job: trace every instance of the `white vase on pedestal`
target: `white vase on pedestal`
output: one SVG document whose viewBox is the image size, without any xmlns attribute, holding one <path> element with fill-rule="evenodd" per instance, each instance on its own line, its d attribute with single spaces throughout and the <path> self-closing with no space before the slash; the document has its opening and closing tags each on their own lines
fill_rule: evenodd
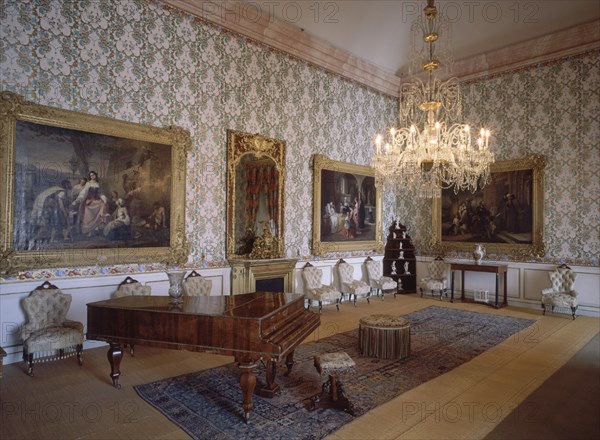
<svg viewBox="0 0 600 440">
<path fill-rule="evenodd" d="M 476 244 L 472 255 L 475 261 L 475 264 L 480 265 L 483 258 L 485 254 L 485 249 L 483 248 L 481 244 Z"/>
<path fill-rule="evenodd" d="M 181 270 L 173 270 L 166 272 L 169 282 L 170 286 L 168 292 L 172 300 L 168 303 L 176 305 L 181 303 L 182 301 L 181 297 L 183 293 L 182 283 L 185 275 L 185 271 Z"/>
</svg>

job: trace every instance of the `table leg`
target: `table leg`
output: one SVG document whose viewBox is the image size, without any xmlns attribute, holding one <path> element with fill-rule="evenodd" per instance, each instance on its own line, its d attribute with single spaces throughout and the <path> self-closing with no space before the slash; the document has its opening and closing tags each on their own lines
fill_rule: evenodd
<svg viewBox="0 0 600 440">
<path fill-rule="evenodd" d="M 495 286 L 495 307 L 497 310 L 498 306 L 498 300 L 499 282 L 499 273 L 496 273 Z"/>
<path fill-rule="evenodd" d="M 123 352 L 121 347 L 118 343 L 110 342 L 110 347 L 107 354 L 107 357 L 111 367 L 111 371 L 110 376 L 112 380 L 113 384 L 116 388 L 121 388 L 120 384 L 118 383 L 120 374 L 120 363 L 123 356 Z"/>
<path fill-rule="evenodd" d="M 253 408 L 252 398 L 254 390 L 256 383 L 256 378 L 254 371 L 256 364 L 252 362 L 246 363 L 240 363 L 239 368 L 242 370 L 240 378 L 240 384 L 243 396 L 243 401 L 244 421 L 248 424 L 249 417 L 251 412 Z"/>
<path fill-rule="evenodd" d="M 461 301 L 463 301 L 464 303 L 465 297 L 465 270 L 461 270 Z"/>
<path fill-rule="evenodd" d="M 451 270 L 451 303 L 453 303 L 454 297 L 454 284 L 455 274 L 454 270 Z"/>
<path fill-rule="evenodd" d="M 503 288 L 504 292 L 503 291 L 504 296 L 504 300 L 503 305 L 506 306 L 508 305 L 507 300 L 507 271 L 505 271 L 504 274 L 504 284 Z"/>
</svg>

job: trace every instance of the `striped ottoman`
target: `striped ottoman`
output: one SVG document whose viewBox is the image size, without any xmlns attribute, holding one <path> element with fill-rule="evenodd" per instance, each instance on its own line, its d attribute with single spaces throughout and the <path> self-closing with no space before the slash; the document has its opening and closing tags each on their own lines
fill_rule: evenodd
<svg viewBox="0 0 600 440">
<path fill-rule="evenodd" d="M 383 359 L 401 359 L 407 357 L 410 353 L 410 322 L 400 316 L 381 314 L 375 314 L 361 318 L 359 322 L 359 351 L 362 356 L 375 357 Z"/>
</svg>

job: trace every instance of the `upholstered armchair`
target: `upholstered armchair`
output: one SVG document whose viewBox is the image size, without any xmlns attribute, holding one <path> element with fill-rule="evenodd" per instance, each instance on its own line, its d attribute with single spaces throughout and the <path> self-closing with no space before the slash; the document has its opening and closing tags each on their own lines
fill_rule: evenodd
<svg viewBox="0 0 600 440">
<path fill-rule="evenodd" d="M 562 264 L 556 269 L 548 274 L 553 287 L 542 289 L 541 304 L 543 311 L 543 315 L 545 315 L 547 305 L 551 305 L 551 311 L 554 312 L 555 307 L 564 308 L 570 308 L 573 320 L 576 318 L 576 311 L 578 307 L 578 302 L 577 298 L 578 294 L 573 288 L 577 274 L 571 270 L 569 266 Z"/>
<path fill-rule="evenodd" d="M 307 262 L 302 271 L 302 276 L 304 283 L 304 288 L 305 294 L 308 300 L 308 309 L 310 309 L 313 301 L 317 301 L 319 305 L 319 313 L 321 313 L 323 301 L 330 302 L 335 302 L 337 310 L 339 311 L 339 305 L 341 297 L 341 292 L 340 292 L 332 286 L 322 284 L 322 270 L 308 263 Z"/>
<path fill-rule="evenodd" d="M 383 276 L 382 264 L 368 257 L 365 262 L 370 288 L 375 290 L 377 294 L 381 293 L 383 299 L 385 293 L 393 293 L 395 298 L 399 284 L 392 277 Z"/>
<path fill-rule="evenodd" d="M 117 298 L 121 297 L 130 296 L 146 296 L 151 295 L 151 286 L 143 285 L 138 281 L 128 276 L 119 284 L 119 285 L 113 296 Z M 134 346 L 133 343 L 130 347 L 130 353 L 132 357 L 134 354 Z M 127 344 L 124 345 L 126 348 Z"/>
<path fill-rule="evenodd" d="M 447 294 L 447 281 L 448 264 L 439 256 L 428 264 L 428 270 L 429 276 L 421 279 L 419 285 L 422 298 L 424 289 L 431 291 L 432 296 L 435 292 L 439 292 L 440 300 L 442 300 L 442 296 Z"/>
<path fill-rule="evenodd" d="M 119 285 L 115 293 L 114 292 L 114 297 L 137 296 L 144 296 L 151 295 L 151 286 L 143 285 L 138 281 L 128 276 L 119 284 Z"/>
<path fill-rule="evenodd" d="M 194 270 L 186 277 L 184 282 L 182 283 L 184 295 L 189 296 L 210 296 L 212 288 L 212 281 L 203 277 Z"/>
<path fill-rule="evenodd" d="M 368 283 L 361 280 L 354 279 L 354 268 L 342 259 L 337 263 L 337 267 L 340 283 L 340 289 L 342 293 L 342 299 L 344 294 L 348 294 L 351 301 L 354 295 L 354 305 L 356 306 L 357 295 L 366 296 L 367 302 L 369 302 L 369 297 L 371 289 Z"/>
<path fill-rule="evenodd" d="M 28 365 L 28 374 L 33 377 L 33 364 L 50 360 L 62 359 L 76 354 L 79 365 L 82 365 L 83 331 L 83 323 L 65 319 L 73 299 L 70 294 L 65 294 L 54 285 L 46 281 L 32 292 L 28 297 L 24 298 L 22 303 L 27 320 L 22 329 L 21 335 L 23 342 L 23 359 Z"/>
</svg>

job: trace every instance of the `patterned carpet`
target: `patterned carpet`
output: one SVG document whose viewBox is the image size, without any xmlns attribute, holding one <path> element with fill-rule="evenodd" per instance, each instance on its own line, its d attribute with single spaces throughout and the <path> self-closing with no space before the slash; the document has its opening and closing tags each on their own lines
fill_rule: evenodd
<svg viewBox="0 0 600 440">
<path fill-rule="evenodd" d="M 243 423 L 238 368 L 233 364 L 141 385 L 135 387 L 138 394 L 195 439 L 321 439 L 375 407 L 466 362 L 535 322 L 533 320 L 431 306 L 404 316 L 411 324 L 411 355 L 403 360 L 393 361 L 362 357 L 357 352 L 358 330 L 338 334 L 300 346 L 294 354 L 295 365 L 289 378 L 279 374 L 277 380 L 281 387 L 280 393 L 272 399 L 253 396 L 254 409 L 248 424 Z M 308 398 L 319 393 L 326 377 L 320 377 L 313 365 L 314 354 L 344 350 L 356 361 L 356 377 L 345 382 L 345 393 L 354 404 L 355 416 L 339 410 L 331 409 L 307 410 Z M 258 381 L 264 378 L 263 370 L 257 372 Z"/>
</svg>

